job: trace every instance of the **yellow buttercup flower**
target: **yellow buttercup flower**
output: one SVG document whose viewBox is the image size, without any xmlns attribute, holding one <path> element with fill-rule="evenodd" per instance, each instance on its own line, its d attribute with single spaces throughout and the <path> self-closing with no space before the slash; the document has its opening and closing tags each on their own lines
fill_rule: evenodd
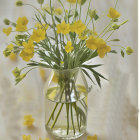
<svg viewBox="0 0 140 140">
<path fill-rule="evenodd" d="M 40 23 L 36 23 L 35 26 L 36 27 L 39 29 L 40 29 L 44 30 L 42 29 L 47 30 L 49 26 L 48 24 L 43 24 L 41 25 Z"/>
<path fill-rule="evenodd" d="M 8 37 L 12 31 L 12 27 L 7 27 L 9 28 L 3 28 L 3 33 L 5 33 Z"/>
<path fill-rule="evenodd" d="M 22 140 L 31 140 L 31 136 L 29 134 L 28 136 L 24 135 L 22 136 Z"/>
<path fill-rule="evenodd" d="M 24 48 L 20 54 L 20 56 L 21 56 L 23 60 L 28 62 L 34 55 L 34 45 L 32 41 L 30 39 L 27 44 L 27 42 L 23 42 L 22 44 Z"/>
<path fill-rule="evenodd" d="M 33 33 L 34 34 L 32 34 L 30 39 L 38 43 L 46 38 L 46 31 L 42 29 L 39 29 L 35 30 L 34 28 Z"/>
<path fill-rule="evenodd" d="M 115 9 L 114 8 L 110 8 L 109 13 L 107 16 L 110 18 L 119 18 L 121 16 L 119 12 Z"/>
<path fill-rule="evenodd" d="M 83 21 L 80 20 L 78 21 L 77 21 L 70 26 L 70 31 L 72 32 L 74 32 L 78 34 L 84 33 L 82 32 L 86 29 L 86 25 L 81 22 Z"/>
<path fill-rule="evenodd" d="M 17 59 L 17 55 L 12 52 L 9 57 L 11 59 L 9 60 L 16 61 Z"/>
<path fill-rule="evenodd" d="M 99 56 L 99 57 L 104 58 L 104 57 L 106 53 L 111 51 L 111 48 L 108 46 L 107 45 L 105 41 L 101 38 L 96 38 L 92 36 L 90 36 L 88 40 L 86 42 L 87 47 L 93 50 L 96 50 L 97 48 L 97 52 Z"/>
<path fill-rule="evenodd" d="M 94 36 L 90 36 L 88 40 L 86 40 L 86 45 L 89 49 L 96 50 L 97 48 L 96 38 Z"/>
<path fill-rule="evenodd" d="M 97 135 L 93 135 L 95 136 L 89 136 L 88 135 L 87 140 L 97 140 Z"/>
<path fill-rule="evenodd" d="M 80 40 L 86 40 L 87 38 L 87 36 L 82 34 L 80 34 L 79 37 Z"/>
<path fill-rule="evenodd" d="M 73 49 L 72 42 L 70 41 L 68 41 L 66 47 L 65 45 L 65 50 L 67 53 L 71 52 L 74 48 Z"/>
<path fill-rule="evenodd" d="M 24 118 L 24 125 L 28 127 L 31 127 L 33 124 L 35 120 L 34 119 L 32 116 L 33 115 L 25 115 Z"/>
<path fill-rule="evenodd" d="M 61 8 L 56 8 L 54 11 L 55 14 L 57 15 L 61 15 L 63 12 Z"/>
<path fill-rule="evenodd" d="M 76 3 L 76 0 L 68 0 L 66 1 L 72 4 Z"/>
<path fill-rule="evenodd" d="M 104 57 L 106 53 L 111 51 L 111 47 L 106 45 L 102 45 L 98 47 L 97 51 L 98 55 L 102 58 L 104 58 Z"/>
<path fill-rule="evenodd" d="M 16 31 L 18 31 L 22 32 L 27 30 L 28 19 L 24 16 L 25 17 L 19 17 L 17 21 L 16 27 Z"/>
<path fill-rule="evenodd" d="M 66 24 L 64 20 L 62 23 L 57 25 L 56 28 L 57 26 L 57 33 L 60 34 L 60 33 L 64 34 L 64 35 L 69 33 L 70 31 L 70 24 Z"/>
</svg>

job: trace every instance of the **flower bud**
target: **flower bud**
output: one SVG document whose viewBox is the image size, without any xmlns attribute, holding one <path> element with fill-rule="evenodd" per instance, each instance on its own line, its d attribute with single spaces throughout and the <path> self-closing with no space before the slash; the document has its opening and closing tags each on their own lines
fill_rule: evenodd
<svg viewBox="0 0 140 140">
<path fill-rule="evenodd" d="M 14 23 L 10 24 L 14 27 L 16 27 L 16 23 Z"/>
<path fill-rule="evenodd" d="M 22 80 L 26 77 L 26 74 L 23 74 L 19 75 L 17 78 L 16 76 L 15 82 L 16 80 L 16 85 Z"/>
<path fill-rule="evenodd" d="M 16 6 L 20 6 L 18 7 L 23 6 L 23 2 L 20 0 L 19 0 L 16 2 Z"/>
<path fill-rule="evenodd" d="M 12 51 L 10 49 L 6 48 L 3 52 L 4 56 L 6 57 L 10 56 L 10 55 Z"/>
<path fill-rule="evenodd" d="M 115 30 L 116 30 L 120 28 L 120 25 L 115 24 L 111 27 Z"/>
<path fill-rule="evenodd" d="M 38 0 L 36 1 L 40 4 L 43 4 L 44 2 L 44 0 Z"/>
<path fill-rule="evenodd" d="M 130 55 L 134 52 L 132 48 L 128 46 L 126 49 L 127 56 L 128 55 Z"/>
<path fill-rule="evenodd" d="M 85 2 L 88 0 L 78 0 L 78 3 L 82 5 L 86 3 Z"/>
<path fill-rule="evenodd" d="M 19 77 L 21 72 L 21 70 L 16 67 L 12 72 L 15 77 Z"/>
<path fill-rule="evenodd" d="M 4 21 L 3 21 L 5 25 L 10 25 L 10 20 L 8 19 L 4 19 Z"/>
</svg>

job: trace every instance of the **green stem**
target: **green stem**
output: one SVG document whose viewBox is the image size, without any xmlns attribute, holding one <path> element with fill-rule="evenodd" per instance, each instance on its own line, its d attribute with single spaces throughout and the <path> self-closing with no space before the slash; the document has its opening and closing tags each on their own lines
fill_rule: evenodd
<svg viewBox="0 0 140 140">
<path fill-rule="evenodd" d="M 79 21 L 81 18 L 81 11 L 82 7 L 81 9 L 82 5 L 80 2 L 80 10 Z"/>
<path fill-rule="evenodd" d="M 107 28 L 112 24 L 112 21 L 110 21 L 110 22 L 101 32 L 98 36 L 99 38 L 101 34 L 102 35 Z"/>
<path fill-rule="evenodd" d="M 77 106 L 75 102 L 74 104 L 75 112 L 76 112 L 77 122 L 79 131 L 80 133 L 80 126 L 78 117 Z"/>
<path fill-rule="evenodd" d="M 75 129 L 73 117 L 73 112 L 72 107 L 72 103 L 70 104 L 71 106 L 71 119 L 73 128 L 74 134 L 75 136 Z"/>
<path fill-rule="evenodd" d="M 67 118 L 67 136 L 69 133 L 69 103 L 67 104 L 66 102 L 66 106 Z"/>
<path fill-rule="evenodd" d="M 89 11 L 89 7 L 90 7 L 91 0 L 89 2 L 88 9 L 85 21 L 85 25 L 86 23 Z"/>
<path fill-rule="evenodd" d="M 113 46 L 118 46 L 122 48 L 122 49 L 126 49 L 122 46 L 120 45 L 110 45 Z"/>
<path fill-rule="evenodd" d="M 56 27 L 55 22 L 53 17 L 52 8 L 51 0 L 50 1 L 50 6 L 51 12 L 51 16 L 53 24 L 53 28 L 56 40 L 57 46 L 58 48 L 58 36 L 56 32 L 55 27 L 55 25 Z"/>
<path fill-rule="evenodd" d="M 59 111 L 58 112 L 58 113 L 52 126 L 50 127 L 53 128 L 54 127 L 60 114 L 62 110 L 64 103 L 62 103 L 62 104 Z"/>
<path fill-rule="evenodd" d="M 119 0 L 116 0 L 115 6 L 115 10 L 116 9 L 118 1 Z"/>
<path fill-rule="evenodd" d="M 58 103 L 56 103 L 56 104 L 50 117 L 47 123 L 47 125 L 48 125 L 52 117 L 53 116 L 56 109 L 58 105 Z"/>
<path fill-rule="evenodd" d="M 115 31 L 115 29 L 108 37 L 105 41 L 107 41 L 112 35 Z"/>
</svg>

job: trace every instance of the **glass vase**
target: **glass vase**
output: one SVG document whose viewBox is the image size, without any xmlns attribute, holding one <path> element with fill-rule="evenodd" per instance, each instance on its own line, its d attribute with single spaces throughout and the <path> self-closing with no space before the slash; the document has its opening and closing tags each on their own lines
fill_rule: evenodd
<svg viewBox="0 0 140 140">
<path fill-rule="evenodd" d="M 45 127 L 48 133 L 57 138 L 64 139 L 73 139 L 77 138 L 81 136 L 86 132 L 87 120 L 87 103 L 88 87 L 87 82 L 80 68 L 73 68 L 75 69 L 61 70 L 52 70 L 52 72 L 47 82 L 46 82 L 44 91 L 45 97 Z"/>
</svg>

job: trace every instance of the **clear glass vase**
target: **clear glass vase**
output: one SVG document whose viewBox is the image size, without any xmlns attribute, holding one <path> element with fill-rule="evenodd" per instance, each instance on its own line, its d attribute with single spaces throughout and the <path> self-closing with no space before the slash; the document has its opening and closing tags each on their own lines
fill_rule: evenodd
<svg viewBox="0 0 140 140">
<path fill-rule="evenodd" d="M 48 81 L 46 83 L 44 91 L 45 95 L 45 126 L 48 133 L 57 138 L 65 139 L 74 139 L 79 137 L 85 133 L 86 132 L 87 118 L 87 104 L 88 86 L 85 78 L 80 68 L 73 68 L 75 69 L 61 70 L 52 70 L 52 72 L 50 76 Z"/>
</svg>

